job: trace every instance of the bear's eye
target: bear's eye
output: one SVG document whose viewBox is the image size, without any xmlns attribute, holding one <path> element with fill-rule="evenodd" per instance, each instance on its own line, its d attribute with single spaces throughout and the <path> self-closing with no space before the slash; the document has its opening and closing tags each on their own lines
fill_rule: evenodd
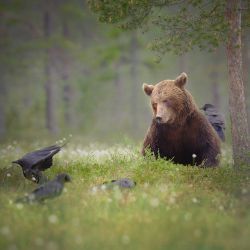
<svg viewBox="0 0 250 250">
<path fill-rule="evenodd" d="M 152 106 L 154 110 L 157 110 L 157 103 L 152 103 Z"/>
<path fill-rule="evenodd" d="M 171 98 L 167 98 L 169 99 L 164 100 L 165 105 L 169 107 L 173 107 L 174 106 L 173 103 L 174 105 L 174 100 Z"/>
</svg>

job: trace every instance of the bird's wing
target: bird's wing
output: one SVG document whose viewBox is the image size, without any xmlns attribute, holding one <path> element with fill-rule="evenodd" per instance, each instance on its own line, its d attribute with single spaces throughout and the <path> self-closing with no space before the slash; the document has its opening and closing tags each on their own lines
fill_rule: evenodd
<svg viewBox="0 0 250 250">
<path fill-rule="evenodd" d="M 48 147 L 42 149 L 31 152 L 25 155 L 21 160 L 26 163 L 26 165 L 36 168 L 36 166 L 40 164 L 41 162 L 45 161 L 50 158 L 61 150 L 61 147 L 56 145 Z M 52 160 L 48 160 L 47 165 L 52 164 Z"/>
<path fill-rule="evenodd" d="M 63 188 L 63 184 L 60 183 L 54 180 L 51 181 L 46 183 L 42 185 L 33 191 L 33 192 L 29 195 L 34 196 L 35 201 L 36 200 L 43 200 L 48 198 L 52 198 L 56 196 L 60 195 L 60 192 L 61 194 Z"/>
<path fill-rule="evenodd" d="M 220 114 L 216 115 L 208 115 L 207 117 L 210 123 L 215 124 L 223 128 L 224 130 L 225 128 L 225 121 L 224 117 Z"/>
</svg>

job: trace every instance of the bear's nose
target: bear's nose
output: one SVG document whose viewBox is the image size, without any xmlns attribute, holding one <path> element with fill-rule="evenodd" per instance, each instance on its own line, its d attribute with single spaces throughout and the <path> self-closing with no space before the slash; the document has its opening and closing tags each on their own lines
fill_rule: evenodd
<svg viewBox="0 0 250 250">
<path fill-rule="evenodd" d="M 161 123 L 162 119 L 162 117 L 158 116 L 156 118 L 157 123 Z"/>
</svg>

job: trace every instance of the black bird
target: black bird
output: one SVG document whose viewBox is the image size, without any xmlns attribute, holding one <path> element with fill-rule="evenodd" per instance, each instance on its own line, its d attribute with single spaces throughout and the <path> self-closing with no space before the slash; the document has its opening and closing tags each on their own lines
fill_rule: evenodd
<svg viewBox="0 0 250 250">
<path fill-rule="evenodd" d="M 21 158 L 17 160 L 12 162 L 12 163 L 16 163 L 20 165 L 22 168 L 23 173 L 24 177 L 32 181 L 40 184 L 46 181 L 46 177 L 41 172 L 51 167 L 53 163 L 53 156 L 60 151 L 63 146 L 55 145 L 52 146 L 46 147 L 39 150 L 38 150 L 28 153 Z"/>
<path fill-rule="evenodd" d="M 111 189 L 115 187 L 116 186 L 118 186 L 120 188 L 132 188 L 136 186 L 136 182 L 128 178 L 122 178 L 117 180 L 113 180 L 110 182 L 105 182 L 104 181 L 103 186 L 104 184 L 106 189 Z"/>
<path fill-rule="evenodd" d="M 71 180 L 70 176 L 68 174 L 64 173 L 57 175 L 53 180 L 49 181 L 48 182 L 41 185 L 33 191 L 24 197 L 16 200 L 16 203 L 30 203 L 43 202 L 44 200 L 54 198 L 58 196 L 62 193 L 64 187 L 64 183 L 66 182 L 70 182 Z"/>
<path fill-rule="evenodd" d="M 214 105 L 210 104 L 206 104 L 201 108 L 204 112 L 206 117 L 216 131 L 218 135 L 222 141 L 225 141 L 225 137 L 224 133 L 225 129 L 225 121 L 224 116 L 220 113 L 218 111 Z"/>
</svg>

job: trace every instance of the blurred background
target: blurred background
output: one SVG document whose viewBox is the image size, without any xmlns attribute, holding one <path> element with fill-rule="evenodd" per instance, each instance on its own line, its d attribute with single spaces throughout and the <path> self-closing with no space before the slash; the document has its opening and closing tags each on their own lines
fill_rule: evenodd
<svg viewBox="0 0 250 250">
<path fill-rule="evenodd" d="M 195 51 L 179 56 L 169 53 L 162 57 L 149 50 L 149 46 L 153 36 L 150 32 L 132 31 L 122 31 L 111 25 L 103 24 L 97 21 L 97 17 L 89 9 L 87 1 L 79 0 L 53 0 L 49 1 L 29 0 L 0 0 L 0 136 L 1 142 L 16 140 L 34 140 L 68 137 L 83 138 L 87 141 L 118 142 L 127 138 L 137 142 L 142 141 L 151 120 L 151 111 L 149 99 L 142 91 L 142 83 L 154 84 L 164 79 L 174 79 L 184 70 L 189 76 L 187 87 L 200 107 L 207 103 L 212 103 L 217 106 L 220 111 L 224 113 L 227 121 L 227 141 L 230 142 L 230 125 L 228 113 L 227 68 L 225 48 L 221 47 L 211 52 Z M 243 38 L 244 82 L 246 86 L 246 98 L 250 117 L 250 86 L 249 81 L 250 41 L 250 33 L 244 33 Z"/>
</svg>

